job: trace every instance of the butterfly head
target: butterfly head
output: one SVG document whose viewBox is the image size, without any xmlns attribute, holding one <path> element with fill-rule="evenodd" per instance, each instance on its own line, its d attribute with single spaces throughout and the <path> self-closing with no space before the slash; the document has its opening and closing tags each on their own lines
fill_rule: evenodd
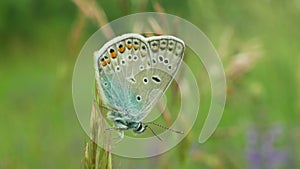
<svg viewBox="0 0 300 169">
<path fill-rule="evenodd" d="M 134 133 L 139 134 L 143 133 L 146 129 L 147 127 L 147 125 L 146 125 L 141 122 L 137 122 L 133 130 Z"/>
<path fill-rule="evenodd" d="M 139 134 L 143 133 L 145 131 L 148 126 L 141 122 L 132 121 L 128 122 L 127 120 L 120 119 L 116 119 L 114 120 L 116 128 L 120 129 L 121 130 L 125 130 L 132 129 L 134 133 Z"/>
</svg>

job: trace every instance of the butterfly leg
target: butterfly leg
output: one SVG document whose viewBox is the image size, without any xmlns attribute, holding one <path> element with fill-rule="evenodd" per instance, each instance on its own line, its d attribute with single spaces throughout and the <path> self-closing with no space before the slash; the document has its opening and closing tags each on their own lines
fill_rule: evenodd
<svg viewBox="0 0 300 169">
<path fill-rule="evenodd" d="M 122 130 L 119 131 L 120 140 L 122 140 L 124 137 L 124 131 Z"/>
<path fill-rule="evenodd" d="M 114 143 L 117 144 L 122 141 L 122 140 L 124 137 L 124 130 L 126 130 L 129 128 L 121 122 L 117 120 L 115 122 L 115 127 L 107 129 L 110 130 L 118 130 L 119 137 L 116 137 L 112 139 L 116 142 Z"/>
<path fill-rule="evenodd" d="M 124 137 L 124 129 L 116 127 L 112 127 L 114 128 L 108 128 L 105 130 L 109 131 L 116 130 L 120 131 L 118 132 L 118 136 L 117 137 L 113 137 L 112 139 L 114 142 L 114 144 L 119 144 L 117 143 L 121 142 Z"/>
<path fill-rule="evenodd" d="M 125 131 L 121 130 L 119 132 L 119 137 L 114 138 L 114 140 L 116 140 L 115 144 L 117 144 L 121 142 L 123 140 L 124 136 L 124 132 Z"/>
<path fill-rule="evenodd" d="M 113 144 L 118 144 L 119 143 L 123 140 L 124 136 L 124 130 L 119 130 L 119 134 L 118 132 L 119 136 L 120 137 L 114 137 L 113 139 L 115 143 Z"/>
</svg>

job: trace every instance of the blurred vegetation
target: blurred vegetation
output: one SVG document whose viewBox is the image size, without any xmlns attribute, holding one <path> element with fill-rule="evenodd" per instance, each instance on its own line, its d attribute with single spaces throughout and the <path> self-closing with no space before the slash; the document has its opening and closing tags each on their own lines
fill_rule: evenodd
<svg viewBox="0 0 300 169">
<path fill-rule="evenodd" d="M 83 163 L 86 135 L 81 128 L 73 108 L 71 89 L 72 72 L 77 55 L 84 43 L 101 25 L 125 15 L 138 12 L 152 11 L 165 12 L 187 19 L 199 27 L 211 40 L 218 50 L 226 70 L 228 87 L 227 103 L 221 123 L 212 138 L 204 144 L 197 144 L 198 133 L 191 132 L 187 138 L 175 148 L 160 156 L 147 159 L 134 160 L 112 156 L 113 168 L 151 168 L 155 167 L 164 168 L 251 168 L 300 168 L 300 144 L 299 107 L 300 99 L 299 85 L 300 79 L 299 57 L 300 0 L 282 1 L 272 1 L 268 0 L 256 1 L 208 1 L 198 0 L 182 1 L 166 0 L 162 1 L 156 0 L 135 0 L 95 1 L 91 0 L 63 1 L 16 0 L 12 1 L 5 0 L 0 2 L 0 155 L 0 168 L 6 169 L 17 168 L 80 168 Z M 208 95 L 209 85 L 205 76 L 205 70 L 191 61 L 187 60 L 194 72 L 199 72 L 198 84 L 204 84 L 200 89 L 204 96 Z M 202 98 L 201 112 L 208 110 L 209 98 Z M 95 15 L 91 14 L 90 10 L 94 10 Z"/>
</svg>

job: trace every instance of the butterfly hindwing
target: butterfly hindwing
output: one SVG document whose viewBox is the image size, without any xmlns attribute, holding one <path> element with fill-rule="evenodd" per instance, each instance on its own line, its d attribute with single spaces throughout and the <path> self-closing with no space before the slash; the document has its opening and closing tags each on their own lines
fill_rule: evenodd
<svg viewBox="0 0 300 169">
<path fill-rule="evenodd" d="M 142 98 L 142 108 L 135 117 L 135 120 L 138 121 L 142 120 L 151 110 L 155 104 L 163 94 L 173 79 L 182 60 L 184 52 L 184 43 L 180 40 L 172 36 L 154 36 L 147 39 L 148 46 L 150 50 L 151 66 L 149 69 L 144 70 L 137 73 L 134 77 L 137 83 L 135 85 L 131 85 L 131 89 L 134 93 L 138 93 Z"/>
</svg>

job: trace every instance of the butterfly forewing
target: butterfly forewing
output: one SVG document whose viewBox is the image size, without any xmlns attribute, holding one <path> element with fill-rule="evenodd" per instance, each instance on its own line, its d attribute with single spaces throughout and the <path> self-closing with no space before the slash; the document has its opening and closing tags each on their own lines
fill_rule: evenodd
<svg viewBox="0 0 300 169">
<path fill-rule="evenodd" d="M 143 36 L 135 34 L 126 34 L 119 37 L 117 37 L 106 43 L 99 51 L 95 52 L 94 59 L 95 59 L 96 77 L 98 87 L 100 91 L 101 96 L 105 104 L 111 108 L 117 110 L 125 112 L 130 111 L 136 114 L 137 109 L 142 109 L 140 105 L 134 102 L 136 96 L 131 93 L 133 93 L 131 89 L 133 83 L 134 85 L 136 81 L 133 76 L 140 71 L 150 67 L 150 52 L 148 47 Z"/>
</svg>

